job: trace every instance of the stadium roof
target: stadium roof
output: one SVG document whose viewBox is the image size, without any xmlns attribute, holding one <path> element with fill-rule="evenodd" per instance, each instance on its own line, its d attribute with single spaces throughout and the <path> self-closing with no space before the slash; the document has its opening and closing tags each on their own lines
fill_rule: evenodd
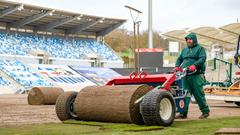
<svg viewBox="0 0 240 135">
<path fill-rule="evenodd" d="M 240 36 L 240 23 L 231 23 L 217 28 L 208 26 L 195 28 L 190 29 L 178 30 L 169 31 L 161 34 L 168 38 L 179 42 L 185 43 L 185 39 L 184 37 L 191 32 L 192 32 L 196 33 L 198 37 L 199 43 L 206 47 L 209 47 L 213 45 L 220 45 L 224 47 L 225 48 L 231 48 L 236 47 L 238 36 L 239 34 Z"/>
<path fill-rule="evenodd" d="M 102 17 L 88 15 L 79 13 L 75 13 L 71 12 L 48 8 L 25 4 L 1 0 L 0 3 L 0 22 L 6 25 L 6 27 L 17 28 L 22 28 L 27 27 L 31 28 L 35 31 L 50 31 L 48 32 L 60 31 L 66 34 L 80 34 L 98 36 L 103 36 L 107 34 L 122 25 L 127 20 L 122 19 L 118 19 Z"/>
</svg>

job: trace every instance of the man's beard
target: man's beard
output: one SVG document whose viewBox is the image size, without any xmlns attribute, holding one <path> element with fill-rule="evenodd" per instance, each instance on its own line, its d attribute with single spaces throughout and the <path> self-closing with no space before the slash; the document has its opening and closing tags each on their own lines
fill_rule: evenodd
<svg viewBox="0 0 240 135">
<path fill-rule="evenodd" d="M 187 43 L 188 47 L 191 47 L 189 48 L 193 47 L 193 44 Z"/>
</svg>

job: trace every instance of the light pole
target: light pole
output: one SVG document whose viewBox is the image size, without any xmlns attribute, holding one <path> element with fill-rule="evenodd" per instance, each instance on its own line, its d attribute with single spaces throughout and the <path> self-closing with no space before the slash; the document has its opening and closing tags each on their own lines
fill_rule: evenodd
<svg viewBox="0 0 240 135">
<path fill-rule="evenodd" d="M 140 21 L 137 21 L 139 16 L 139 14 L 143 13 L 139 10 L 135 8 L 125 5 L 124 7 L 128 9 L 129 9 L 130 13 L 133 23 L 134 38 L 133 53 L 133 60 L 134 70 L 136 70 L 135 54 L 136 44 L 137 44 L 136 41 L 136 26 L 137 24 L 140 25 L 141 24 L 138 24 Z M 136 12 L 137 14 L 137 16 L 135 17 L 133 16 L 132 11 Z M 138 25 L 138 29 L 139 29 L 139 27 Z"/>
<path fill-rule="evenodd" d="M 140 63 L 139 50 L 140 45 L 139 34 L 140 36 L 139 32 L 139 28 L 142 21 L 138 21 L 136 22 L 137 28 L 137 67 L 138 71 L 137 69 L 139 75 L 140 72 Z"/>
<path fill-rule="evenodd" d="M 153 48 L 153 41 L 152 26 L 152 0 L 148 0 L 148 48 Z"/>
</svg>

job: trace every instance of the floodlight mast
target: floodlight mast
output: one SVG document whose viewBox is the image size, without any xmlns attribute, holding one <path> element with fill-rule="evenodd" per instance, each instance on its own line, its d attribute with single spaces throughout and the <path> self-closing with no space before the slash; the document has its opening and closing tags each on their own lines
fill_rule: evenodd
<svg viewBox="0 0 240 135">
<path fill-rule="evenodd" d="M 152 24 L 152 0 L 148 0 L 148 48 L 153 48 L 153 39 Z"/>
<path fill-rule="evenodd" d="M 130 6 L 125 5 L 124 7 L 129 9 L 131 17 L 133 22 L 134 38 L 134 44 L 132 49 L 133 51 L 133 60 L 134 58 L 133 65 L 135 71 L 136 69 L 135 54 L 136 47 L 137 48 L 140 48 L 139 47 L 139 45 L 138 45 L 138 47 L 137 46 L 136 35 L 136 25 L 137 27 L 137 31 L 138 33 L 137 33 L 139 37 L 139 31 L 140 22 L 142 22 L 137 20 L 139 16 L 139 14 L 143 13 L 139 10 Z M 135 17 L 133 16 L 132 11 L 136 12 L 137 14 L 137 16 Z M 139 49 L 138 49 L 138 55 L 137 59 L 138 59 L 137 61 L 139 62 Z M 138 74 L 140 71 L 139 64 L 138 62 Z M 138 41 L 138 44 L 139 44 L 139 43 Z"/>
<path fill-rule="evenodd" d="M 139 28 L 142 21 L 138 21 L 136 22 L 137 26 L 137 62 L 138 60 L 137 64 L 138 62 L 137 66 L 138 70 L 137 69 L 139 75 L 140 71 L 140 60 L 139 51 L 140 43 L 139 34 L 140 36 Z"/>
</svg>

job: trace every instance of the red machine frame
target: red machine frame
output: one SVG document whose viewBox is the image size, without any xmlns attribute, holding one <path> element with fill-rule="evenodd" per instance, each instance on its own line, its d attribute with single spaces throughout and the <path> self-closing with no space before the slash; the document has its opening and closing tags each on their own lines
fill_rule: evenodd
<svg viewBox="0 0 240 135">
<path fill-rule="evenodd" d="M 162 84 L 162 89 L 166 90 L 170 90 L 171 85 L 173 84 L 176 78 L 175 74 L 161 74 L 149 75 L 145 72 L 141 72 L 140 74 L 135 73 L 137 72 L 133 72 L 128 76 L 117 77 L 109 81 L 106 85 L 116 85 L 131 84 L 135 84 L 152 83 L 157 83 Z"/>
</svg>

